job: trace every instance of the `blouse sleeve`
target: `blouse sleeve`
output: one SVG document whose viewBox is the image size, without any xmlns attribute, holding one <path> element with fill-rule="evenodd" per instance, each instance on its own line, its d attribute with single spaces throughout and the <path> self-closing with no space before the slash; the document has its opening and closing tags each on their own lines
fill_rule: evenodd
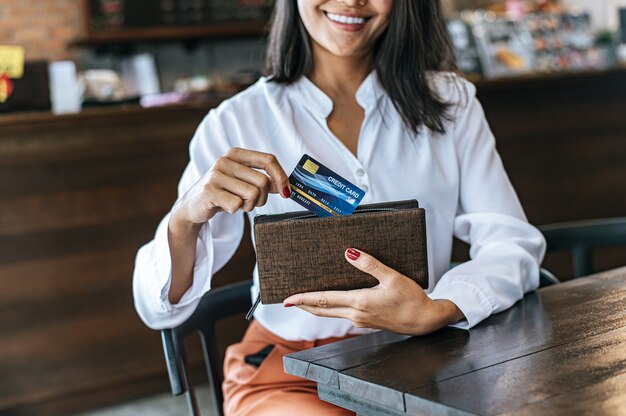
<svg viewBox="0 0 626 416">
<path fill-rule="evenodd" d="M 139 249 L 136 258 L 133 280 L 133 291 L 136 310 L 145 324 L 151 328 L 156 329 L 175 327 L 182 323 L 193 313 L 203 294 L 210 289 L 212 275 L 227 263 L 238 247 L 243 235 L 244 220 L 243 213 L 232 214 L 220 212 L 201 228 L 197 244 L 192 285 L 176 305 L 169 302 L 168 296 L 171 280 L 171 260 L 168 242 L 167 230 L 170 213 L 164 217 L 157 228 L 154 239 Z M 178 188 L 178 198 L 182 197 L 201 177 L 213 165 L 215 161 L 232 147 L 229 142 L 219 122 L 216 110 L 212 110 L 201 123 L 190 143 L 190 161 L 183 173 Z"/>
<path fill-rule="evenodd" d="M 516 194 L 509 180 L 495 146 L 495 140 L 486 120 L 482 107 L 475 97 L 475 87 L 466 82 L 467 99 L 465 108 L 461 110 L 454 127 L 460 178 L 458 210 L 454 222 L 454 236 L 470 245 L 470 260 L 450 270 L 442 276 L 429 296 L 433 299 L 448 299 L 455 303 L 467 318 L 454 326 L 469 329 L 492 314 L 502 311 L 510 307 L 528 292 L 537 289 L 539 282 L 539 266 L 544 256 L 546 243 L 541 233 L 528 223 Z"/>
</svg>

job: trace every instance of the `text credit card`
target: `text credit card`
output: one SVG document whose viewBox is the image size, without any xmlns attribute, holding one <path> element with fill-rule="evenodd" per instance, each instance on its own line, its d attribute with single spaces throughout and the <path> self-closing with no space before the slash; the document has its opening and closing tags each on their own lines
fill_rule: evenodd
<svg viewBox="0 0 626 416">
<path fill-rule="evenodd" d="M 315 214 L 321 217 L 335 216 L 352 214 L 364 197 L 365 191 L 345 179 L 312 158 L 305 153 L 289 178 L 291 187 L 291 198 Z"/>
</svg>

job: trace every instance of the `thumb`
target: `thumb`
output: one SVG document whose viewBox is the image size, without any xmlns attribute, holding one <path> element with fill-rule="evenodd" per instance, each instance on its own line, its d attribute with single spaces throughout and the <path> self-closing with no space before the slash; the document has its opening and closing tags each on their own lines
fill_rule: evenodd
<svg viewBox="0 0 626 416">
<path fill-rule="evenodd" d="M 362 251 L 352 248 L 348 248 L 344 253 L 347 260 L 356 268 L 375 277 L 381 284 L 395 277 L 398 273 L 372 256 Z"/>
</svg>

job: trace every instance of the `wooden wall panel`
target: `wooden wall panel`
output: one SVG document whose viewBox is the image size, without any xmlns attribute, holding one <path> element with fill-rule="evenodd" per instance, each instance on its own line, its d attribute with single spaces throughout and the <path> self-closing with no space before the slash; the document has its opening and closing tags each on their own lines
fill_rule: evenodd
<svg viewBox="0 0 626 416">
<path fill-rule="evenodd" d="M 159 221 L 175 200 L 177 182 L 188 159 L 187 144 L 208 108 L 184 108 L 145 110 L 136 108 L 89 111 L 77 116 L 17 115 L 0 118 L 0 288 L 0 351 L 0 415 L 61 415 L 167 390 L 168 384 L 159 333 L 146 328 L 135 313 L 132 296 L 132 274 L 136 250 L 151 238 Z M 219 284 L 248 277 L 254 258 L 249 244 L 215 281 Z M 201 371 L 200 350 L 197 344 L 191 353 L 196 375 Z"/>
<path fill-rule="evenodd" d="M 503 81 L 479 84 L 478 95 L 497 140 L 497 147 L 530 221 L 537 225 L 559 222 L 611 217 L 626 217 L 626 71 L 618 69 L 604 73 L 584 73 L 563 77 L 556 76 L 543 79 L 530 79 L 507 82 Z M 599 270 L 626 265 L 626 248 L 599 250 L 596 254 L 596 264 Z M 572 275 L 571 260 L 568 255 L 549 253 L 544 264 L 558 276 L 566 280 Z"/>
</svg>

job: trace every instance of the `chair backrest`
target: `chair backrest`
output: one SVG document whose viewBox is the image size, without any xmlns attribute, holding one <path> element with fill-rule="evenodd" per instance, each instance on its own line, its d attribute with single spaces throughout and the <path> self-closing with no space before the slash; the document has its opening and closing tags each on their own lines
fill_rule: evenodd
<svg viewBox="0 0 626 416">
<path fill-rule="evenodd" d="M 222 416 L 223 397 L 221 388 L 223 380 L 222 358 L 220 353 L 215 330 L 215 326 L 218 321 L 231 316 L 246 312 L 251 306 L 251 299 L 250 288 L 253 281 L 246 281 L 210 290 L 204 295 L 193 315 L 178 327 L 161 331 L 163 346 L 172 392 L 175 396 L 186 394 L 190 415 L 197 416 L 201 414 L 197 401 L 184 347 L 184 340 L 189 334 L 199 332 L 201 337 L 205 362 L 207 369 L 210 386 L 216 414 Z"/>
<path fill-rule="evenodd" d="M 548 251 L 570 251 L 572 255 L 574 274 L 574 278 L 594 273 L 593 262 L 593 249 L 604 247 L 626 246 L 626 217 L 614 218 L 558 223 L 538 227 L 546 239 Z"/>
</svg>

